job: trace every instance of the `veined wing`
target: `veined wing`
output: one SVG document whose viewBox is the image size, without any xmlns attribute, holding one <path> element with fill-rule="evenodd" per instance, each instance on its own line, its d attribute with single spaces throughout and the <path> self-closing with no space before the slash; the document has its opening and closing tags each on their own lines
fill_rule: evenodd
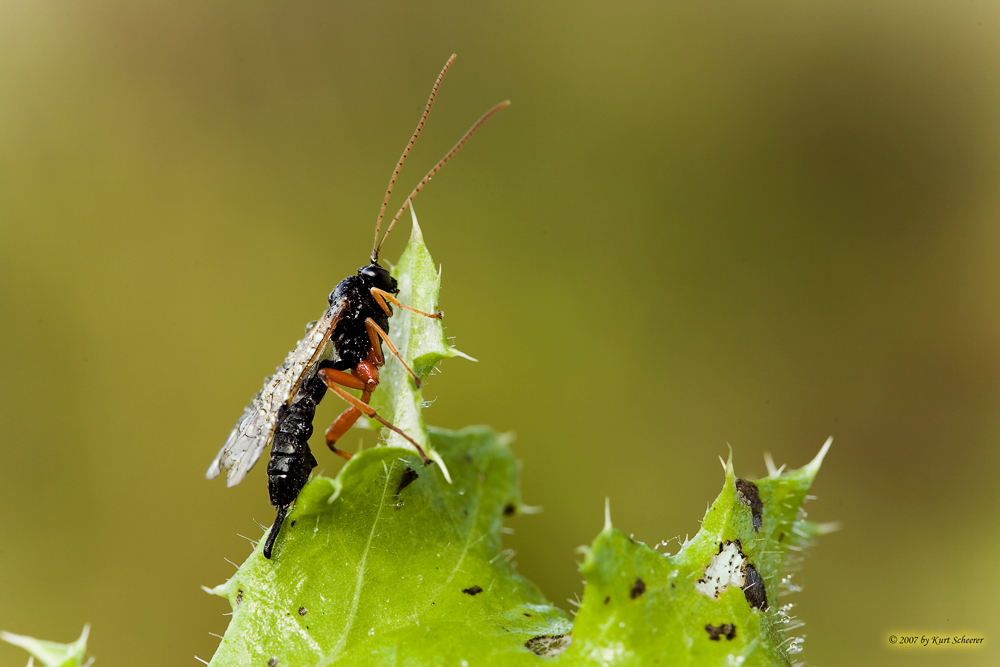
<svg viewBox="0 0 1000 667">
<path fill-rule="evenodd" d="M 259 459 L 264 449 L 271 443 L 279 417 L 292 398 L 308 372 L 316 362 L 329 341 L 335 327 L 348 306 L 347 299 L 343 297 L 330 307 L 297 344 L 274 374 L 266 380 L 262 389 L 254 398 L 235 425 L 226 442 L 212 462 L 205 477 L 213 480 L 224 468 L 227 472 L 227 486 L 231 487 L 239 483 Z"/>
</svg>

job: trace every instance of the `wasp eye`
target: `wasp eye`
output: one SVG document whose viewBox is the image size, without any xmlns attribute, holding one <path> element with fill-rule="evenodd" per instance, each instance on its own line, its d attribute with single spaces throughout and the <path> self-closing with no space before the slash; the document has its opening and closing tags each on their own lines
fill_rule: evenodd
<svg viewBox="0 0 1000 667">
<path fill-rule="evenodd" d="M 360 268 L 358 274 L 369 282 L 372 286 L 388 292 L 394 293 L 398 292 L 397 283 L 386 269 L 376 264 L 371 265 Z"/>
</svg>

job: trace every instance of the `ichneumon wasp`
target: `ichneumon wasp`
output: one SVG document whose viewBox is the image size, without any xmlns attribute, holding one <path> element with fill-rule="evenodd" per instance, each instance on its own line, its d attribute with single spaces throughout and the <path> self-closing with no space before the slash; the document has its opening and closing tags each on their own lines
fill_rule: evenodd
<svg viewBox="0 0 1000 667">
<path fill-rule="evenodd" d="M 395 278 L 377 262 L 380 248 L 402 214 L 425 185 L 448 162 L 489 117 L 510 103 L 502 101 L 483 115 L 413 189 L 379 240 L 381 224 L 398 174 L 427 119 L 442 80 L 454 60 L 453 54 L 438 76 L 418 124 L 392 174 L 379 214 L 369 264 L 339 283 L 329 296 L 329 306 L 319 320 L 309 326 L 306 333 L 247 407 L 207 471 L 206 478 L 216 478 L 225 468 L 228 487 L 238 484 L 258 460 L 266 447 L 271 444 L 271 457 L 267 468 L 270 499 L 278 512 L 262 552 L 269 559 L 282 522 L 317 463 L 308 445 L 316 408 L 328 389 L 350 404 L 326 431 L 325 441 L 332 451 L 348 460 L 352 455 L 336 447 L 338 441 L 363 414 L 404 437 L 418 452 L 426 465 L 429 461 L 426 453 L 414 439 L 379 415 L 369 404 L 371 395 L 379 383 L 379 370 L 384 364 L 383 341 L 419 387 L 419 378 L 401 357 L 388 335 L 392 305 L 425 317 L 441 319 L 442 313 L 427 313 L 403 304 L 395 297 L 399 292 Z M 360 398 L 348 393 L 348 389 L 361 391 Z"/>
</svg>

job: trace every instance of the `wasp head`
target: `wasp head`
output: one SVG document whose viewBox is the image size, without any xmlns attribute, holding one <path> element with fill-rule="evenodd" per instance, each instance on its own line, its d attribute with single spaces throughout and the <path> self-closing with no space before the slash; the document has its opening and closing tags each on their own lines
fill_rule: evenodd
<svg viewBox="0 0 1000 667">
<path fill-rule="evenodd" d="M 358 270 L 358 275 L 365 279 L 371 286 L 393 294 L 398 294 L 399 290 L 397 286 L 397 281 L 390 275 L 389 271 L 382 267 L 375 262 Z"/>
</svg>

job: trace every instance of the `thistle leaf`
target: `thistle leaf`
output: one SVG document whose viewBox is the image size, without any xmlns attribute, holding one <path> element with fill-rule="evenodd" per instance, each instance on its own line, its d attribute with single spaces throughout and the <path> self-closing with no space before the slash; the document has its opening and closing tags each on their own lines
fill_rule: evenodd
<svg viewBox="0 0 1000 667">
<path fill-rule="evenodd" d="M 33 664 L 33 660 L 37 659 L 46 667 L 79 667 L 85 664 L 86 646 L 89 633 L 89 625 L 85 625 L 80 637 L 76 641 L 69 644 L 63 644 L 5 632 L 0 632 L 0 639 L 28 651 L 32 657 L 29 661 L 29 666 Z"/>
</svg>

